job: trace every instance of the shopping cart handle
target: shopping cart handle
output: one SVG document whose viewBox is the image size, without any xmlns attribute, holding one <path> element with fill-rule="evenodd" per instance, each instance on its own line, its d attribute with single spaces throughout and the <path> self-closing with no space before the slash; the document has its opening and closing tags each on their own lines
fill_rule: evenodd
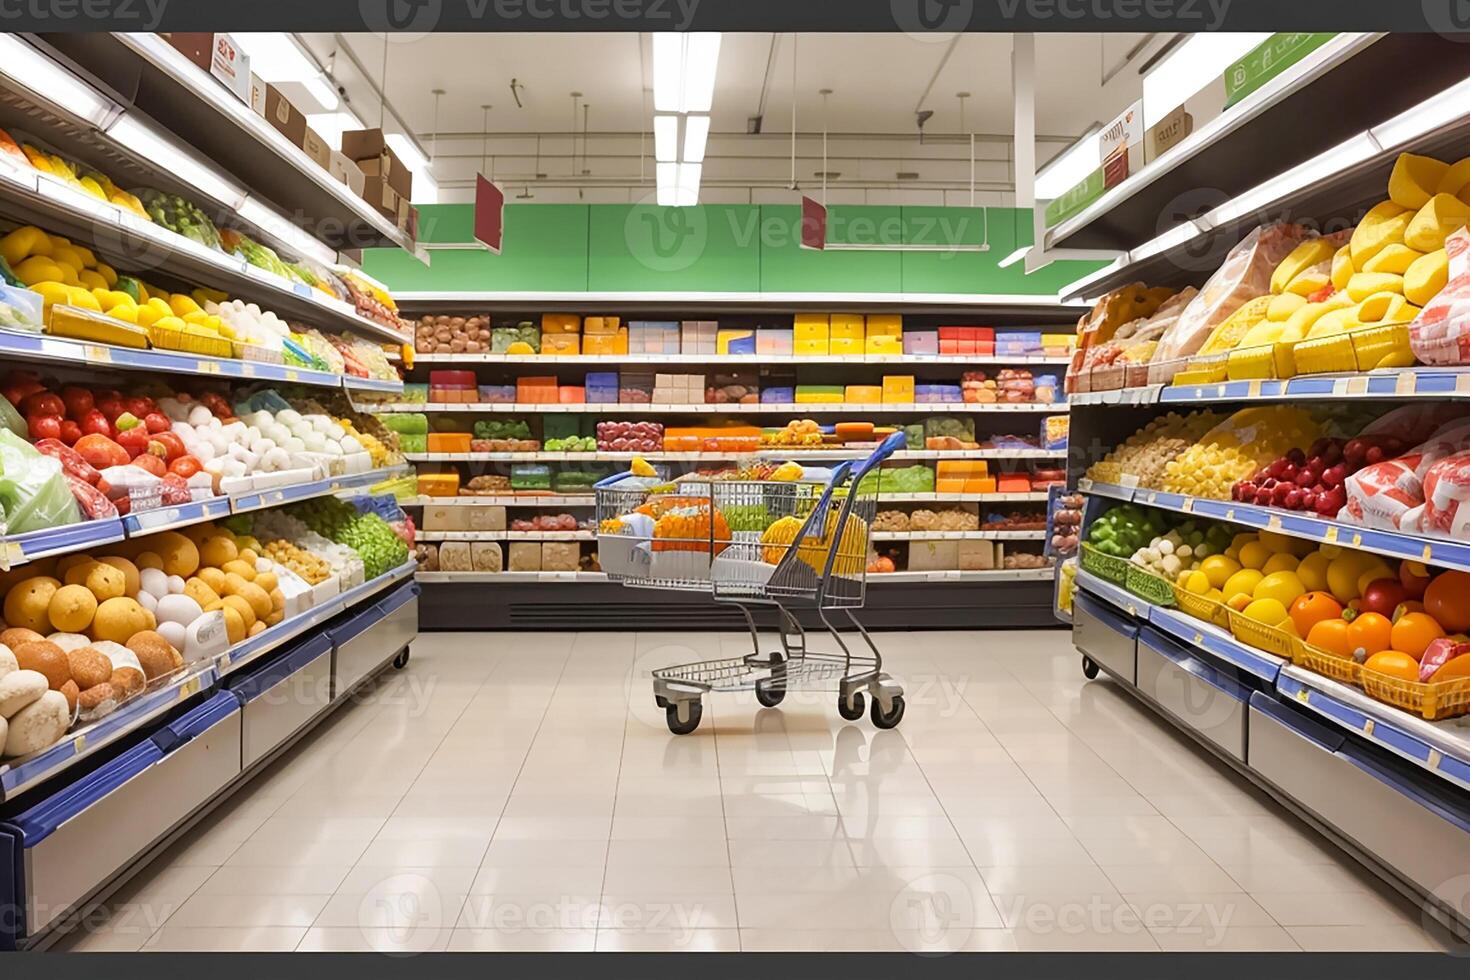
<svg viewBox="0 0 1470 980">
<path fill-rule="evenodd" d="M 869 457 L 859 462 L 854 466 L 851 475 L 854 482 L 860 481 L 866 474 L 898 450 L 907 447 L 907 435 L 902 431 L 898 431 L 886 438 Z"/>
</svg>

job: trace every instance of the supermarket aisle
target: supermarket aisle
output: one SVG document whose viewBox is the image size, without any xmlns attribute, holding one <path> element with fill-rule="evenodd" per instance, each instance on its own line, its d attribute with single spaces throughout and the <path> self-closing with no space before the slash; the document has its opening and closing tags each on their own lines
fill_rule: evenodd
<svg viewBox="0 0 1470 980">
<path fill-rule="evenodd" d="M 1106 682 L 1084 683 L 1067 632 L 882 634 L 893 672 L 907 685 L 908 717 L 894 733 L 841 723 L 826 696 L 790 695 L 781 710 L 757 714 L 751 696 L 715 698 L 696 736 L 673 738 L 652 703 L 647 668 L 748 643 L 731 634 L 429 634 L 416 641 L 412 666 L 336 717 L 197 832 L 159 858 L 114 904 L 114 915 L 58 949 L 534 949 L 858 950 L 1437 949 L 1440 941 L 1420 927 L 1420 915 Z"/>
</svg>

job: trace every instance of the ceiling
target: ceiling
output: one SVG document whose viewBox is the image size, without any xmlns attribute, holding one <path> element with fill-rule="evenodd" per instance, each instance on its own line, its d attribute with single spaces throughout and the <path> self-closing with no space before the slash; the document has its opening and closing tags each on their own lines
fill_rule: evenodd
<svg viewBox="0 0 1470 980">
<path fill-rule="evenodd" d="M 877 203 L 966 203 L 970 192 L 970 136 L 974 133 L 976 203 L 1009 204 L 1013 186 L 1011 35 L 799 34 L 735 33 L 722 38 L 701 201 L 790 200 L 793 91 L 798 139 L 794 174 L 804 190 L 820 184 L 819 171 L 841 174 L 829 181 L 829 200 Z M 365 123 L 411 132 L 432 162 L 441 200 L 468 200 L 476 171 L 493 169 L 496 179 L 541 201 L 623 201 L 640 199 L 653 189 L 650 35 L 627 33 L 481 34 L 383 38 L 373 34 L 306 34 L 299 37 Z M 1136 34 L 1037 34 L 1037 159 L 1043 163 L 1088 129 L 1111 118 L 1142 92 L 1139 69 L 1168 37 Z M 932 109 L 920 142 L 915 113 Z M 827 129 L 827 166 L 822 165 L 822 128 Z"/>
</svg>

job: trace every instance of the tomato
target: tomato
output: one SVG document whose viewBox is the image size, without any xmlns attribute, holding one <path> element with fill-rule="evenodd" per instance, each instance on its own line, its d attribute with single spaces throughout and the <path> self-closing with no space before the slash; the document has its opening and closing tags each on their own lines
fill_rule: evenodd
<svg viewBox="0 0 1470 980">
<path fill-rule="evenodd" d="M 67 417 L 78 422 L 87 416 L 96 406 L 92 392 L 88 389 L 80 386 L 68 385 L 62 389 L 61 396 L 66 408 Z"/>
<path fill-rule="evenodd" d="M 124 413 L 125 408 L 120 397 L 111 397 L 107 398 L 99 397 L 95 400 L 95 407 L 103 413 L 109 422 L 113 421 Z"/>
<path fill-rule="evenodd" d="M 110 439 L 114 431 L 113 427 L 102 411 L 93 408 L 79 420 L 80 427 L 83 434 L 96 434 L 108 437 Z"/>
<path fill-rule="evenodd" d="M 62 399 L 53 393 L 42 390 L 33 393 L 25 397 L 20 406 L 21 410 L 26 416 L 41 415 L 59 418 L 65 414 L 65 405 Z"/>
<path fill-rule="evenodd" d="M 69 446 L 74 445 L 81 437 L 83 433 L 78 423 L 71 419 L 66 419 L 61 421 L 61 433 L 60 437 L 62 441 Z"/>
<path fill-rule="evenodd" d="M 156 405 L 151 398 L 140 396 L 131 396 L 123 399 L 125 410 L 140 419 L 156 410 Z"/>
<path fill-rule="evenodd" d="M 150 439 L 147 429 L 140 425 L 136 425 L 126 430 L 119 432 L 115 442 L 125 450 L 130 458 L 135 458 L 141 454 L 146 453 Z"/>
<path fill-rule="evenodd" d="M 187 451 L 180 436 L 172 431 L 164 431 L 151 434 L 150 443 L 155 442 L 161 444 L 164 450 L 164 458 L 168 461 L 172 461 L 186 454 Z"/>
<path fill-rule="evenodd" d="M 132 460 L 132 465 L 144 470 L 156 476 L 162 477 L 168 472 L 162 458 L 146 453 L 141 453 Z"/>
<path fill-rule="evenodd" d="M 192 455 L 185 454 L 177 457 L 168 465 L 168 471 L 186 479 L 186 480 L 199 472 L 202 468 L 200 461 Z"/>
<path fill-rule="evenodd" d="M 170 430 L 172 424 L 170 419 L 165 415 L 157 411 L 146 414 L 143 418 L 144 425 L 150 433 L 156 434 Z"/>
<path fill-rule="evenodd" d="M 61 421 L 58 417 L 49 415 L 32 415 L 28 420 L 28 429 L 29 437 L 33 440 L 48 439 L 61 439 Z"/>
</svg>

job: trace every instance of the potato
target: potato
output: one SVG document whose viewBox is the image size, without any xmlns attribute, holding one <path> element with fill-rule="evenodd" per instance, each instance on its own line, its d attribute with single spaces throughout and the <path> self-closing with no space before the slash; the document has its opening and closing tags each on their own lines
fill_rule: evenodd
<svg viewBox="0 0 1470 980">
<path fill-rule="evenodd" d="M 221 608 L 225 622 L 227 636 L 230 644 L 233 645 L 240 642 L 247 637 L 247 629 L 245 622 L 238 609 L 232 606 L 225 606 Z"/>
<path fill-rule="evenodd" d="M 23 627 L 10 627 L 0 633 L 0 645 L 12 650 L 26 643 L 47 639 L 43 634 Z"/>
<path fill-rule="evenodd" d="M 44 640 L 24 644 L 13 651 L 20 670 L 37 671 L 46 677 L 50 690 L 58 690 L 68 681 L 72 679 L 68 660 L 66 654 L 54 644 Z"/>
<path fill-rule="evenodd" d="M 81 690 L 86 690 L 109 680 L 113 671 L 112 663 L 104 654 L 89 645 L 66 654 L 72 679 L 76 681 Z"/>
<path fill-rule="evenodd" d="M 65 574 L 72 568 L 79 565 L 85 565 L 96 560 L 92 555 L 83 553 L 63 555 L 57 559 L 55 570 L 56 575 L 61 577 L 65 583 Z"/>
<path fill-rule="evenodd" d="M 168 673 L 174 669 L 174 648 L 162 636 L 150 630 L 136 632 L 125 644 L 137 657 L 147 678 L 151 680 Z"/>
<path fill-rule="evenodd" d="M 65 698 L 68 706 L 68 716 L 76 712 L 80 693 L 80 689 L 75 680 L 69 679 L 66 683 L 62 685 L 59 691 Z"/>
<path fill-rule="evenodd" d="M 203 578 L 195 576 L 187 581 L 183 595 L 193 600 L 200 606 L 201 610 L 206 610 L 210 605 L 219 601 L 219 594 L 205 582 Z"/>
<path fill-rule="evenodd" d="M 218 568 L 207 567 L 198 569 L 197 578 L 201 580 L 217 595 L 223 590 L 225 582 L 225 572 Z"/>
<path fill-rule="evenodd" d="M 237 594 L 228 596 L 223 599 L 224 608 L 233 610 L 240 616 L 247 631 L 258 619 L 253 606 L 245 597 Z"/>
<path fill-rule="evenodd" d="M 226 581 L 231 574 L 236 575 L 248 582 L 253 580 L 256 574 L 253 563 L 245 562 L 237 559 L 227 562 L 219 567 L 226 573 Z"/>
<path fill-rule="evenodd" d="M 90 566 L 84 582 L 86 587 L 96 598 L 98 602 L 126 595 L 126 577 L 123 571 L 107 564 L 96 562 Z"/>
<path fill-rule="evenodd" d="M 247 631 L 247 636 L 252 637 L 263 631 L 267 628 L 267 623 L 262 620 L 257 620 Z"/>
<path fill-rule="evenodd" d="M 140 570 L 131 560 L 118 556 L 107 556 L 98 560 L 104 564 L 109 565 L 124 573 L 125 581 L 125 595 L 136 595 L 140 587 Z"/>
<path fill-rule="evenodd" d="M 54 629 L 64 633 L 79 633 L 89 629 L 98 605 L 98 599 L 91 590 L 82 585 L 65 585 L 54 592 L 48 607 L 48 616 Z"/>
<path fill-rule="evenodd" d="M 49 632 L 49 605 L 52 597 L 61 584 L 54 578 L 47 576 L 34 576 L 13 586 L 7 594 L 3 606 L 4 620 L 12 627 L 21 627 L 39 633 Z"/>
<path fill-rule="evenodd" d="M 259 572 L 254 579 L 254 584 L 269 593 L 278 588 L 278 578 L 275 572 Z"/>
<path fill-rule="evenodd" d="M 272 604 L 269 594 L 253 582 L 247 582 L 235 593 L 236 597 L 243 598 L 254 611 L 257 617 L 262 617 L 268 615 L 272 609 Z"/>
<path fill-rule="evenodd" d="M 74 563 L 68 566 L 62 574 L 62 581 L 64 585 L 84 585 L 87 577 L 93 568 L 102 564 L 94 559 L 89 558 L 84 562 Z"/>
<path fill-rule="evenodd" d="M 120 697 L 124 697 L 141 692 L 146 685 L 146 679 L 140 669 L 131 667 L 122 667 L 114 669 L 108 683 L 118 692 Z"/>
<path fill-rule="evenodd" d="M 198 548 L 194 542 L 182 534 L 175 532 L 162 532 L 155 537 L 163 569 L 167 575 L 191 576 L 199 568 L 200 564 Z"/>
</svg>

